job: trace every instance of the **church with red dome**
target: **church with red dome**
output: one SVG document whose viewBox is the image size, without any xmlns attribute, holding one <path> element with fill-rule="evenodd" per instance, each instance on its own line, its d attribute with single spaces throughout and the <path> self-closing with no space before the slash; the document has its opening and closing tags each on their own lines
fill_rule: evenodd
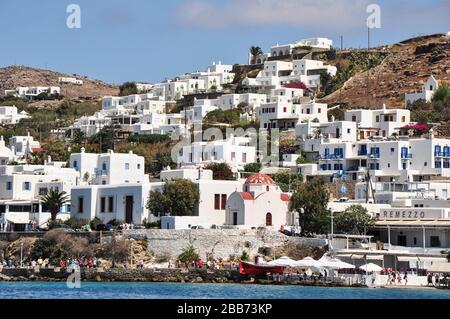
<svg viewBox="0 0 450 319">
<path fill-rule="evenodd" d="M 257 173 L 248 177 L 244 183 L 242 190 L 238 190 L 230 195 L 227 201 L 226 216 L 226 225 L 242 227 L 242 228 L 261 227 L 266 227 L 278 229 L 282 226 L 291 226 L 293 223 L 293 214 L 289 211 L 290 195 L 283 192 L 280 188 L 270 176 L 261 173 Z"/>
</svg>

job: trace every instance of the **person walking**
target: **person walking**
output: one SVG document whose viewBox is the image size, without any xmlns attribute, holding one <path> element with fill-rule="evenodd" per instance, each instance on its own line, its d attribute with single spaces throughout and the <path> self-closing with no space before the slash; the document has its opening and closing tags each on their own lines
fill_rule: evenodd
<svg viewBox="0 0 450 319">
<path fill-rule="evenodd" d="M 406 286 L 408 282 L 408 278 L 406 270 L 403 278 L 405 282 L 405 286 Z"/>
</svg>

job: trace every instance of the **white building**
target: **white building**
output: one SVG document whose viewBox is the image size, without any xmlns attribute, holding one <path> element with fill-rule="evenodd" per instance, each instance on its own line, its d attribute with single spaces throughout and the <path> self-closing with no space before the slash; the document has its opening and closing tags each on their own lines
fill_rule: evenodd
<svg viewBox="0 0 450 319">
<path fill-rule="evenodd" d="M 72 153 L 70 157 L 70 167 L 79 173 L 79 180 L 78 184 L 103 185 L 137 183 L 144 183 L 148 182 L 149 178 L 145 173 L 144 157 L 136 155 L 131 152 L 127 153 L 115 153 L 111 150 L 107 153 L 100 154 L 90 153 L 86 153 L 82 147 L 81 153 Z"/>
<path fill-rule="evenodd" d="M 28 132 L 27 136 L 14 136 L 9 139 L 9 146 L 15 155 L 15 156 L 24 158 L 25 157 L 31 153 L 41 151 L 41 146 L 39 141 L 35 141 L 33 137 Z"/>
<path fill-rule="evenodd" d="M 270 177 L 266 175 L 257 173 L 252 175 L 246 179 L 242 190 L 233 192 L 228 199 L 226 207 L 226 225 L 248 228 L 255 227 L 266 227 L 278 230 L 282 226 L 289 226 L 294 225 L 293 215 L 289 210 L 290 196 L 282 191 Z"/>
<path fill-rule="evenodd" d="M 218 163 L 223 162 L 229 164 L 233 171 L 236 172 L 243 169 L 246 164 L 256 162 L 256 146 L 250 137 L 236 137 L 232 136 L 227 139 L 209 142 L 194 142 L 181 148 L 177 159 L 177 163 L 179 166 L 188 165 L 206 165 L 210 163 Z"/>
<path fill-rule="evenodd" d="M 349 110 L 345 112 L 345 121 L 349 121 L 356 122 L 358 126 L 358 139 L 367 139 L 371 137 L 381 136 L 382 137 L 389 137 L 396 133 L 398 134 L 399 130 L 409 124 L 410 124 L 410 111 L 405 109 L 387 109 L 384 104 L 382 109 L 372 110 L 361 109 L 355 110 Z"/>
<path fill-rule="evenodd" d="M 159 220 L 145 207 L 151 191 L 162 191 L 165 180 L 180 179 L 190 179 L 198 188 L 200 199 L 191 216 L 161 216 L 161 228 L 166 229 L 188 229 L 194 226 L 201 226 L 208 229 L 213 225 L 223 225 L 225 221 L 226 202 L 229 195 L 242 186 L 242 181 L 216 181 L 212 179 L 212 171 L 207 170 L 183 168 L 175 170 L 161 171 L 160 182 L 152 182 L 125 184 L 79 186 L 72 188 L 72 217 L 87 220 L 97 217 L 106 223 L 114 219 L 140 225 L 144 220 L 151 221 Z"/>
<path fill-rule="evenodd" d="M 68 84 L 72 84 L 81 86 L 82 84 L 83 86 L 83 81 L 74 77 L 59 77 L 58 80 L 59 83 Z"/>
<path fill-rule="evenodd" d="M 17 158 L 15 154 L 10 148 L 6 147 L 5 142 L 3 136 L 0 136 L 0 165 L 6 165 L 11 162 L 16 160 Z"/>
<path fill-rule="evenodd" d="M 284 56 L 291 55 L 295 48 L 304 47 L 309 47 L 329 50 L 332 46 L 332 40 L 325 38 L 310 38 L 308 39 L 304 39 L 292 44 L 281 45 L 277 44 L 277 45 L 271 47 L 271 56 L 273 57 L 280 56 Z"/>
<path fill-rule="evenodd" d="M 53 95 L 60 94 L 60 87 L 54 86 L 49 86 L 43 87 L 39 86 L 33 87 L 22 87 L 18 86 L 15 90 L 5 90 L 5 95 L 8 96 L 14 96 L 19 98 L 32 100 L 36 99 L 37 96 L 42 93 L 46 93 L 50 95 Z"/>
<path fill-rule="evenodd" d="M 35 227 L 44 227 L 50 218 L 50 214 L 40 200 L 40 196 L 44 195 L 51 189 L 59 191 L 64 191 L 69 194 L 72 187 L 76 185 L 78 174 L 75 170 L 63 167 L 64 163 L 52 162 L 51 159 L 43 165 L 32 165 L 0 166 L 0 227 L 2 231 L 24 231 L 32 225 Z M 58 218 L 63 219 L 68 218 L 70 213 L 70 204 L 65 204 L 61 209 L 60 214 Z"/>
<path fill-rule="evenodd" d="M 31 118 L 30 117 L 27 112 L 23 111 L 19 113 L 18 112 L 17 107 L 13 106 L 0 106 L 0 124 L 15 124 L 19 123 L 21 119 Z"/>
<path fill-rule="evenodd" d="M 446 84 L 450 85 L 450 81 L 441 80 L 437 80 L 432 74 L 425 83 L 422 89 L 422 92 L 408 93 L 405 94 L 405 105 L 411 104 L 419 100 L 423 100 L 427 102 L 431 102 L 432 98 L 433 98 L 434 94 L 441 84 Z"/>
<path fill-rule="evenodd" d="M 314 102 L 305 104 L 293 104 L 293 99 L 289 96 L 278 95 L 270 98 L 270 103 L 262 104 L 258 111 L 258 118 L 260 122 L 260 128 L 267 128 L 294 129 L 298 123 L 308 121 L 308 120 L 320 123 L 328 121 L 327 112 L 328 107 L 327 104 L 318 103 Z"/>
<path fill-rule="evenodd" d="M 300 82 L 311 88 L 317 88 L 320 84 L 320 74 L 326 72 L 332 76 L 336 76 L 337 69 L 335 66 L 325 65 L 324 62 L 316 60 L 300 59 L 302 60 L 295 60 L 291 62 L 281 61 L 265 61 L 263 70 L 259 72 L 255 80 L 256 86 L 263 86 L 277 88 L 285 84 L 292 83 L 296 83 Z M 249 81 L 247 85 L 251 86 Z"/>
</svg>

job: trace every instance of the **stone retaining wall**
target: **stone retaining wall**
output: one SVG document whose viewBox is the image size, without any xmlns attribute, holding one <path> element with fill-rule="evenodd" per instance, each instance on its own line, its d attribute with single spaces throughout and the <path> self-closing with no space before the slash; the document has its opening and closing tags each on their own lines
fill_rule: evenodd
<svg viewBox="0 0 450 319">
<path fill-rule="evenodd" d="M 239 257 L 245 249 L 250 256 L 256 255 L 262 249 L 269 248 L 279 248 L 288 245 L 300 245 L 308 247 L 321 247 L 327 244 L 325 239 L 310 238 L 290 237 L 275 231 L 271 231 L 266 229 L 252 230 L 226 229 L 217 230 L 213 229 L 171 230 L 159 230 L 128 230 L 123 233 L 127 237 L 137 239 L 148 239 L 148 248 L 155 256 L 166 256 L 171 258 L 175 258 L 181 253 L 183 249 L 189 245 L 193 245 L 199 253 L 201 258 L 205 258 L 207 254 L 211 254 L 215 258 L 222 258 L 227 259 L 232 255 Z"/>
<path fill-rule="evenodd" d="M 136 281 L 155 282 L 193 282 L 198 283 L 202 282 L 213 283 L 217 283 L 240 282 L 243 278 L 238 271 L 226 270 L 205 270 L 194 269 L 189 271 L 180 269 L 125 269 L 121 268 L 111 269 L 94 269 L 81 269 L 80 276 L 81 280 L 86 281 L 119 281 L 132 282 Z M 70 274 L 66 269 L 54 268 L 33 269 L 29 268 L 3 268 L 0 273 L 0 280 L 9 281 L 27 281 L 31 280 L 54 281 L 66 281 Z"/>
</svg>

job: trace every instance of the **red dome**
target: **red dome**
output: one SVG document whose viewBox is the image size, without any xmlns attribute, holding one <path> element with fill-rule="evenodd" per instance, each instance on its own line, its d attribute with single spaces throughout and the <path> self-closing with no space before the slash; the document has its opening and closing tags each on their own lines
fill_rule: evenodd
<svg viewBox="0 0 450 319">
<path fill-rule="evenodd" d="M 273 179 L 269 176 L 264 174 L 258 173 L 252 175 L 246 179 L 245 184 L 259 184 L 270 185 L 274 185 L 276 184 Z"/>
</svg>

